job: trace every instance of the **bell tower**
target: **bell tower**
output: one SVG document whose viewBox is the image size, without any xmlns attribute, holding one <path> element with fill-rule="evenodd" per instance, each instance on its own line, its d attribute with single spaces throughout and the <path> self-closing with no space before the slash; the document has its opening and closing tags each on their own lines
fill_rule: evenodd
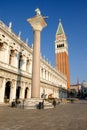
<svg viewBox="0 0 87 130">
<path fill-rule="evenodd" d="M 56 34 L 55 45 L 55 49 L 56 63 L 56 69 L 60 72 L 64 74 L 67 78 L 67 89 L 71 88 L 70 87 L 70 74 L 69 67 L 68 52 L 68 45 L 65 33 L 62 25 L 61 21 L 60 19 Z"/>
</svg>

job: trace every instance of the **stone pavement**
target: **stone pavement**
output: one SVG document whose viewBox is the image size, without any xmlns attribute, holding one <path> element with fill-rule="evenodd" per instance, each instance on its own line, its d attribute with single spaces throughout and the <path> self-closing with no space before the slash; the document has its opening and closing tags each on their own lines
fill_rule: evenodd
<svg viewBox="0 0 87 130">
<path fill-rule="evenodd" d="M 38 110 L 27 110 L 20 108 L 22 109 L 16 108 L 14 108 L 6 106 L 1 106 L 0 104 L 0 130 L 87 130 L 87 101 L 83 101 L 79 103 L 77 103 L 63 104 L 59 105 L 55 108 L 48 109 L 42 110 L 44 109 Z"/>
</svg>

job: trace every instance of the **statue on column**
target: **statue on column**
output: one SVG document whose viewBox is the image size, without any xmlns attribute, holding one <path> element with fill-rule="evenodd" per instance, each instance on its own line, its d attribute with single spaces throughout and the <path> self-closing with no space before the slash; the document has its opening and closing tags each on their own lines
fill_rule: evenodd
<svg viewBox="0 0 87 130">
<path fill-rule="evenodd" d="M 41 15 L 41 12 L 39 8 L 37 8 L 36 10 L 35 8 L 36 15 L 39 16 Z"/>
</svg>

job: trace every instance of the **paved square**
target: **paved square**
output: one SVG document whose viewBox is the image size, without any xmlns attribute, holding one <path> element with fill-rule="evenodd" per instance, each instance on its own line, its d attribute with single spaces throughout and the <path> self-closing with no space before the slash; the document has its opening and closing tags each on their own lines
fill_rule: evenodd
<svg viewBox="0 0 87 130">
<path fill-rule="evenodd" d="M 6 106 L 0 106 L 0 130 L 87 130 L 87 101 L 83 101 L 79 103 L 67 104 L 63 104 L 59 105 L 55 108 L 42 110 L 28 110 L 16 108 L 14 108 Z"/>
</svg>

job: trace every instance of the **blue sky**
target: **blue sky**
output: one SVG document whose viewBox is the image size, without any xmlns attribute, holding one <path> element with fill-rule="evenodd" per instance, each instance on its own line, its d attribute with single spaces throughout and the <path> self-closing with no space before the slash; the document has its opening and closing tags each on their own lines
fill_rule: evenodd
<svg viewBox="0 0 87 130">
<path fill-rule="evenodd" d="M 54 44 L 56 31 L 58 26 L 59 20 L 60 19 L 62 20 L 62 24 L 67 37 L 67 39 L 69 47 L 69 56 L 70 74 L 71 84 L 73 84 L 77 82 L 77 80 L 78 78 L 80 83 L 84 80 L 86 80 L 87 82 L 87 0 L 4 0 L 0 1 L 0 20 L 1 20 L 7 25 L 9 25 L 10 20 L 12 23 L 12 29 L 14 33 L 18 34 L 19 31 L 21 31 L 21 38 L 25 41 L 27 37 L 29 40 L 29 45 L 31 46 L 33 42 L 33 32 L 31 26 L 28 24 L 27 19 L 35 15 L 35 9 L 38 7 L 40 9 L 43 16 L 49 16 L 48 20 L 47 18 L 46 20 L 47 24 L 48 24 L 46 28 L 44 28 L 41 34 L 41 50 L 42 56 L 45 56 L 52 65 L 53 66 L 55 67 L 55 46 Z"/>
</svg>

